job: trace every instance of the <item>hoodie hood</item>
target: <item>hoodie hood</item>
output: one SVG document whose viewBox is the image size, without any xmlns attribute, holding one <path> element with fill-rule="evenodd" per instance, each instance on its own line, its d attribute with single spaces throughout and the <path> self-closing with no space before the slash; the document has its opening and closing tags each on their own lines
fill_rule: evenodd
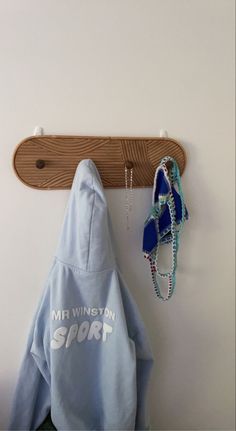
<svg viewBox="0 0 236 431">
<path fill-rule="evenodd" d="M 111 223 L 108 211 L 106 199 L 101 179 L 98 171 L 93 161 L 89 159 L 85 159 L 80 162 L 76 170 L 66 210 L 63 224 L 56 253 L 56 257 L 65 263 L 76 267 L 84 271 L 100 271 L 115 267 L 115 261 L 112 243 Z"/>
</svg>

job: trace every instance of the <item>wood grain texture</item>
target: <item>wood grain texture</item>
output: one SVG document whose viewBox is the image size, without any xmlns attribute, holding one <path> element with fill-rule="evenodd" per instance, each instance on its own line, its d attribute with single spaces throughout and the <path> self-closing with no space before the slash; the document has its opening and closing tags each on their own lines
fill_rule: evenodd
<svg viewBox="0 0 236 431">
<path fill-rule="evenodd" d="M 55 135 L 31 136 L 23 140 L 17 147 L 14 153 L 13 160 L 13 166 L 17 176 L 23 183 L 31 187 L 39 189 L 67 189 L 71 187 L 76 168 L 79 162 L 83 159 L 92 159 L 99 170 L 104 187 L 111 188 L 123 188 L 125 184 L 124 179 L 124 169 L 125 161 L 129 160 L 133 162 L 133 187 L 152 187 L 155 170 L 162 158 L 168 155 L 175 158 L 179 166 L 182 175 L 186 162 L 186 158 L 185 153 L 182 147 L 176 140 L 168 138 L 149 138 L 127 137 L 98 137 Z M 43 160 L 46 164 L 41 170 L 36 167 L 36 160 Z"/>
</svg>

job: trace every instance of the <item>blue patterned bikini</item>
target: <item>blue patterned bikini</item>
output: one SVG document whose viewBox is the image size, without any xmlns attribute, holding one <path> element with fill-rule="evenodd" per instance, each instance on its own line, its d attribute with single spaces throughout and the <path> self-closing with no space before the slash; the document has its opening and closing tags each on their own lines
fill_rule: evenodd
<svg viewBox="0 0 236 431">
<path fill-rule="evenodd" d="M 143 243 L 143 247 L 144 257 L 148 259 L 150 264 L 153 284 L 157 297 L 163 300 L 169 300 L 174 291 L 176 280 L 177 256 L 179 245 L 179 237 L 184 223 L 188 218 L 188 212 L 184 202 L 184 198 L 182 189 L 179 169 L 175 160 L 171 156 L 166 156 L 161 161 L 155 172 L 151 211 L 144 224 Z M 172 243 L 172 263 L 170 271 L 164 273 L 160 271 L 158 266 L 159 246 L 168 243 Z M 161 278 L 168 278 L 168 290 L 166 298 L 162 294 L 158 282 L 158 276 Z M 167 165 L 172 164 L 168 171 Z M 178 188 L 178 192 L 176 191 L 175 184 Z"/>
</svg>

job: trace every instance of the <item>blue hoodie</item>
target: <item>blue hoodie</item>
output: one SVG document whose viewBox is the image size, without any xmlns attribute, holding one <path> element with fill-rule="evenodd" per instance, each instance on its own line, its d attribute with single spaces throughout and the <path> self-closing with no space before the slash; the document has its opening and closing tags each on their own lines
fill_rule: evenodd
<svg viewBox="0 0 236 431">
<path fill-rule="evenodd" d="M 146 332 L 139 312 L 126 286 L 116 262 L 113 247 L 110 220 L 104 191 L 99 173 L 93 161 L 88 159 L 80 162 L 76 171 L 55 256 L 45 284 L 41 300 L 33 321 L 15 392 L 9 430 L 36 430 L 51 411 L 52 424 L 59 430 L 142 430 L 150 428 L 147 410 L 147 391 L 153 360 Z"/>
</svg>

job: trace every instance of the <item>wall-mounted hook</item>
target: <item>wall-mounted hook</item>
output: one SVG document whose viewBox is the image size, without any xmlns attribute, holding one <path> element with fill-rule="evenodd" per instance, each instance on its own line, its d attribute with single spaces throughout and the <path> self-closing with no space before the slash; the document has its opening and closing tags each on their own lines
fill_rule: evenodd
<svg viewBox="0 0 236 431">
<path fill-rule="evenodd" d="M 167 155 L 174 157 L 179 166 L 181 174 L 184 170 L 186 162 L 186 157 L 185 152 L 180 143 L 171 138 L 155 137 L 116 137 L 53 135 L 46 135 L 42 136 L 38 135 L 24 139 L 16 148 L 13 159 L 13 165 L 17 175 L 23 182 L 31 187 L 44 190 L 70 188 L 72 183 L 74 174 L 80 160 L 91 158 L 95 159 L 100 172 L 104 187 L 113 188 L 120 188 L 124 187 L 124 168 L 128 169 L 130 174 L 133 167 L 135 171 L 133 178 L 133 188 L 138 187 L 153 187 L 153 180 L 156 168 L 159 164 L 161 159 Z M 43 133 L 42 128 L 36 130 L 36 133 Z"/>
<path fill-rule="evenodd" d="M 168 132 L 164 129 L 160 129 L 160 137 L 167 138 L 168 138 Z"/>
<path fill-rule="evenodd" d="M 42 127 L 40 126 L 36 126 L 33 133 L 34 136 L 39 136 L 44 134 L 44 131 Z"/>
</svg>

